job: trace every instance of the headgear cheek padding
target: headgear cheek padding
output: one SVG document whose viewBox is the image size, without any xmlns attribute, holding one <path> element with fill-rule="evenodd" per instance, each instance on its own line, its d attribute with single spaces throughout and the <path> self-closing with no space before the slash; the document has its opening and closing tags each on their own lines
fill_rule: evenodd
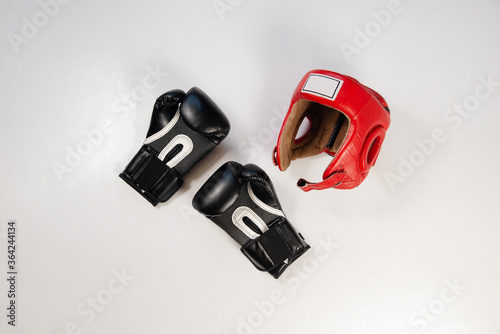
<svg viewBox="0 0 500 334">
<path fill-rule="evenodd" d="M 286 170 L 289 166 L 292 160 L 313 156 L 322 153 L 327 146 L 332 145 L 329 149 L 335 152 L 339 147 L 347 132 L 348 126 L 348 122 L 343 122 L 343 126 L 338 126 L 337 131 L 335 128 L 340 119 L 344 120 L 345 116 L 340 112 L 327 106 L 311 101 L 302 99 L 296 102 L 292 107 L 290 116 L 283 127 L 281 135 L 282 139 L 281 144 L 280 155 L 281 169 Z M 309 119 L 311 126 L 302 137 L 297 138 L 297 134 L 301 125 L 305 118 Z M 334 132 L 338 134 L 334 143 L 328 144 L 332 139 L 332 135 Z"/>
<path fill-rule="evenodd" d="M 302 179 L 298 181 L 298 186 L 305 191 L 316 189 L 323 189 L 331 187 L 347 189 L 356 187 L 365 179 L 370 168 L 374 165 L 390 123 L 389 108 L 381 95 L 352 78 L 333 72 L 322 70 L 313 70 L 306 74 L 297 87 L 293 95 L 289 110 L 282 126 L 273 158 L 276 165 L 283 171 L 287 169 L 293 160 L 316 155 L 325 152 L 334 158 L 325 171 L 322 182 L 316 183 L 311 183 Z M 309 119 L 310 125 L 305 134 L 297 138 L 298 131 L 305 118 Z"/>
</svg>

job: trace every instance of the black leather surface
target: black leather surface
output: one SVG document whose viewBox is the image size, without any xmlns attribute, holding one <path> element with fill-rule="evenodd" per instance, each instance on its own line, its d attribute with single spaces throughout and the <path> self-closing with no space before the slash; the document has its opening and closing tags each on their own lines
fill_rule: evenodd
<svg viewBox="0 0 500 334">
<path fill-rule="evenodd" d="M 187 173 L 217 146 L 227 135 L 230 129 L 229 121 L 220 109 L 201 89 L 194 87 L 186 94 L 181 90 L 177 89 L 168 91 L 157 99 L 154 107 L 147 135 L 147 143 L 138 152 L 120 175 L 120 177 L 155 206 L 158 202 L 166 202 L 183 184 L 183 176 Z M 185 154 L 170 163 L 181 151 Z M 178 119 L 172 120 L 179 109 L 180 115 Z M 163 162 L 159 159 L 160 152 Z M 165 147 L 169 147 L 168 152 Z"/>
<path fill-rule="evenodd" d="M 174 170 L 170 168 L 157 158 L 157 154 L 149 145 L 144 145 L 134 157 L 124 170 L 119 176 L 129 184 L 133 188 L 155 206 L 160 202 L 166 202 L 182 185 L 183 181 L 181 176 Z"/>
<path fill-rule="evenodd" d="M 207 216 L 213 216 L 221 214 L 230 209 L 236 202 L 240 194 L 241 184 L 238 176 L 242 168 L 240 164 L 234 161 L 230 161 L 220 167 L 204 184 L 195 195 L 192 201 L 192 204 L 195 209 Z"/>
<path fill-rule="evenodd" d="M 186 96 L 180 107 L 181 116 L 186 124 L 194 130 L 204 135 L 212 140 L 217 144 L 226 137 L 230 130 L 230 123 L 226 116 L 210 97 L 197 87 L 194 87 L 186 93 Z"/>
<path fill-rule="evenodd" d="M 288 266 L 310 248 L 301 235 L 297 233 L 293 227 L 287 219 L 283 217 L 279 217 L 269 225 L 270 229 L 259 238 L 250 241 L 241 248 L 242 253 L 253 263 L 256 268 L 262 271 L 267 271 L 276 278 L 280 276 Z"/>
<path fill-rule="evenodd" d="M 193 130 L 185 124 L 183 119 L 181 117 L 173 126 L 170 131 L 154 141 L 147 144 L 156 150 L 156 151 L 161 152 L 177 135 L 182 134 L 188 136 L 192 142 L 193 146 L 192 151 L 174 167 L 179 174 L 184 175 L 188 173 L 190 169 L 203 159 L 207 155 L 217 146 L 217 144 L 205 136 Z M 174 147 L 170 152 L 178 149 Z M 167 157 L 165 157 L 164 162 L 167 163 Z"/>
<path fill-rule="evenodd" d="M 167 92 L 158 97 L 155 103 L 152 114 L 150 125 L 147 133 L 147 137 L 148 137 L 159 131 L 166 126 L 171 119 L 172 119 L 176 112 L 180 103 L 182 102 L 185 96 L 185 92 L 179 89 L 175 89 Z"/>
<path fill-rule="evenodd" d="M 277 209 L 281 210 L 280 202 L 279 204 L 278 200 L 277 195 L 272 183 L 268 175 L 259 167 L 253 164 L 247 164 L 241 173 L 242 177 L 243 177 L 251 181 L 251 185 L 252 189 L 257 197 L 262 201 L 268 205 Z"/>
<path fill-rule="evenodd" d="M 258 166 L 251 164 L 243 166 L 235 161 L 229 161 L 220 167 L 206 182 L 195 195 L 192 202 L 194 208 L 218 225 L 236 241 L 242 246 L 241 250 L 254 265 L 257 269 L 270 272 L 273 277 L 278 278 L 294 259 L 306 251 L 309 247 L 300 234 L 296 232 L 288 221 L 281 213 L 266 209 L 251 197 L 255 195 L 260 201 L 275 209 L 282 211 L 277 196 L 271 181 L 266 173 Z M 260 229 L 256 223 L 251 213 L 247 214 L 248 210 L 257 215 L 260 221 L 266 224 L 269 229 Z M 240 222 L 232 216 L 236 210 L 240 210 L 238 216 L 243 212 L 244 216 Z M 253 233 L 245 234 L 245 227 L 239 228 L 241 224 L 246 225 Z M 247 185 L 250 185 L 253 194 L 251 195 Z"/>
</svg>

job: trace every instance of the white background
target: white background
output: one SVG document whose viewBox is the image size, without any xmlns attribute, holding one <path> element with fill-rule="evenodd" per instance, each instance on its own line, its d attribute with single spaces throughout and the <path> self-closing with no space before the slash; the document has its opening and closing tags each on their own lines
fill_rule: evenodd
<svg viewBox="0 0 500 334">
<path fill-rule="evenodd" d="M 391 8 L 388 1 L 216 1 L 198 1 L 74 1 L 58 5 L 48 17 L 38 2 L 6 0 L 0 4 L 1 59 L 0 96 L 1 175 L 0 184 L 0 332 L 5 333 L 350 333 L 354 334 L 451 333 L 500 333 L 499 186 L 500 21 L 498 1 L 402 1 L 381 26 L 372 14 Z M 361 186 L 353 190 L 300 191 L 294 184 L 301 177 L 318 181 L 329 160 L 320 158 L 295 161 L 287 172 L 279 172 L 270 159 L 283 115 L 295 87 L 307 70 L 322 68 L 350 75 L 384 95 L 392 111 L 392 123 L 375 168 Z M 278 280 L 255 269 L 226 234 L 191 208 L 192 196 L 212 173 L 227 160 L 256 163 L 270 174 L 287 216 L 313 247 Z M 155 97 L 172 88 L 187 90 L 193 86 L 201 87 L 225 111 L 233 126 L 227 139 L 185 179 L 184 187 L 169 202 L 153 207 L 117 176 L 143 143 Z M 7 221 L 15 219 L 18 226 L 18 288 L 16 329 L 7 325 L 6 239 Z M 152 90 L 142 86 L 150 68 L 160 72 Z M 88 154 L 67 165 L 68 152 L 84 147 Z M 478 88 L 483 100 L 474 97 L 482 78 L 496 83 L 490 88 Z M 440 131 L 446 139 L 430 145 L 433 131 Z M 452 112 L 469 102 L 466 118 Z M 118 271 L 129 277 L 124 286 L 114 279 Z M 341 46 L 357 47 L 357 53 L 346 55 Z M 91 148 L 85 143 L 88 131 L 95 134 Z M 102 123 L 107 121 L 107 132 L 95 135 Z M 106 304 L 92 311 L 89 301 Z M 26 21 L 40 25 L 30 31 Z M 416 142 L 427 142 L 425 153 Z M 327 253 L 323 244 L 336 243 Z M 359 36 L 368 28 L 368 40 Z M 414 166 L 401 167 L 412 158 Z M 53 169 L 65 165 L 63 174 Z"/>
</svg>

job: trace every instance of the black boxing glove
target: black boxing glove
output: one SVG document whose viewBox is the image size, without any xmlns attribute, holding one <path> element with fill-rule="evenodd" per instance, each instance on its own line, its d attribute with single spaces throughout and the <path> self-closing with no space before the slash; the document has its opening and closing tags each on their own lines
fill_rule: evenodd
<svg viewBox="0 0 500 334">
<path fill-rule="evenodd" d="M 266 173 L 256 165 L 250 164 L 243 166 L 236 162 L 230 161 L 221 166 L 207 181 L 195 195 L 193 199 L 193 207 L 215 223 L 240 244 L 242 253 L 260 270 L 269 272 L 274 278 L 278 278 L 290 264 L 310 248 L 300 233 L 297 233 L 284 214 L 271 181 Z"/>
<path fill-rule="evenodd" d="M 139 151 L 119 176 L 154 206 L 161 202 L 167 201 L 183 184 L 183 176 L 195 165 L 216 147 L 227 135 L 230 129 L 230 124 L 227 118 L 217 105 L 200 88 L 194 87 L 185 93 L 181 90 L 172 90 L 162 95 L 156 100 L 146 140 Z"/>
</svg>

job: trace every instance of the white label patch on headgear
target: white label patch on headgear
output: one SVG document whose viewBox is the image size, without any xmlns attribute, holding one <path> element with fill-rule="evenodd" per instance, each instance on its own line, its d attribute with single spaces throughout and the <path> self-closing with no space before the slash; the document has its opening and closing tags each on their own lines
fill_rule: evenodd
<svg viewBox="0 0 500 334">
<path fill-rule="evenodd" d="M 328 98 L 328 99 L 335 100 L 336 97 L 341 88 L 343 81 L 335 78 L 319 74 L 310 74 L 303 87 L 301 92 L 305 92 Z"/>
</svg>

